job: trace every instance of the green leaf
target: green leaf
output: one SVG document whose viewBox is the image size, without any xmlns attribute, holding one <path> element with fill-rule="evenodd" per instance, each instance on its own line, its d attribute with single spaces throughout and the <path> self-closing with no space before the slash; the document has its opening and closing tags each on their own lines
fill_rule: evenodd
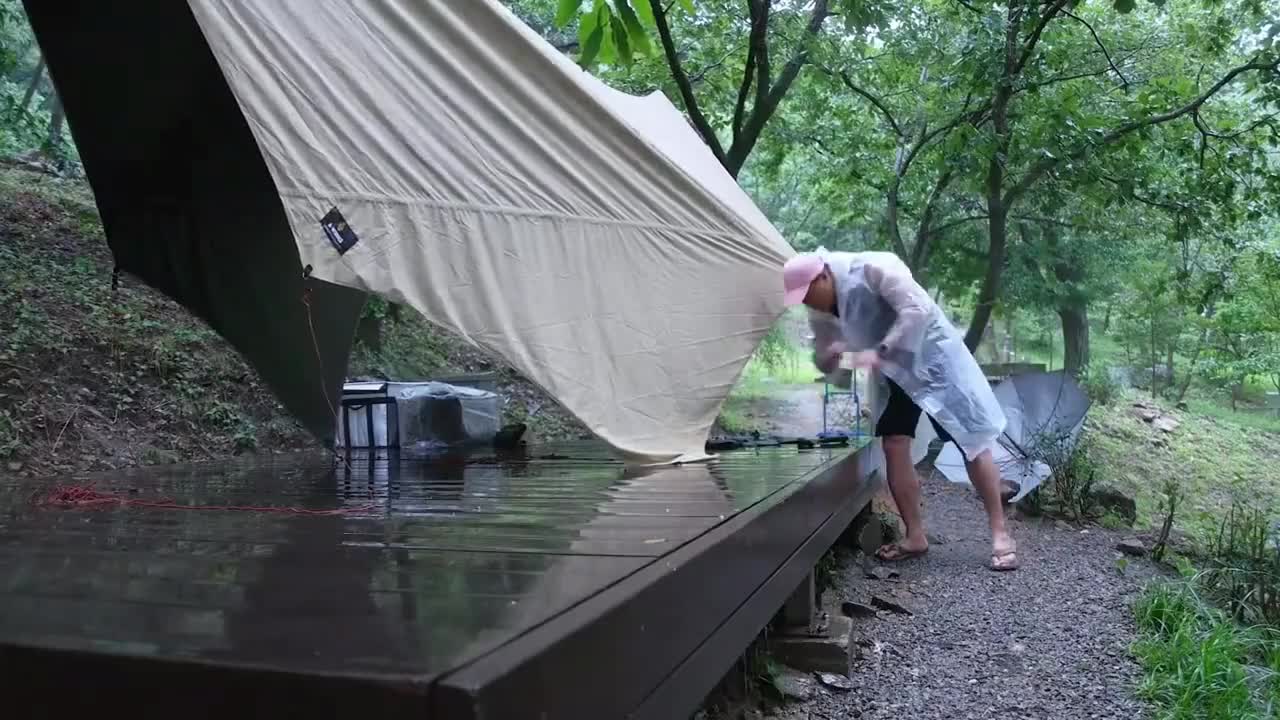
<svg viewBox="0 0 1280 720">
<path fill-rule="evenodd" d="M 559 0 L 555 21 L 556 28 L 564 28 L 574 17 L 578 15 L 581 5 L 581 0 Z"/>
<path fill-rule="evenodd" d="M 616 16 L 611 17 L 611 26 L 613 43 L 617 52 L 617 56 L 624 64 L 628 64 L 632 62 L 633 56 L 631 45 L 628 38 L 628 30 L 623 22 Z"/>
<path fill-rule="evenodd" d="M 695 13 L 695 8 L 692 0 L 680 0 L 680 4 L 683 9 L 687 12 L 691 14 Z"/>
<path fill-rule="evenodd" d="M 613 23 L 616 19 L 608 6 L 602 3 L 597 22 L 603 33 L 600 49 L 596 61 L 605 65 L 613 64 L 617 59 L 617 47 L 614 40 Z"/>
<path fill-rule="evenodd" d="M 1115 10 L 1123 14 L 1131 13 L 1136 7 L 1136 0 L 1113 0 Z"/>
<path fill-rule="evenodd" d="M 601 16 L 599 12 L 592 12 L 582 17 L 579 27 L 579 42 L 581 49 L 579 57 L 579 64 L 585 67 L 595 62 L 600 53 L 605 36 L 604 29 L 600 22 Z"/>
<path fill-rule="evenodd" d="M 631 49 L 637 54 L 644 56 L 649 54 L 652 50 L 647 33 L 631 4 L 630 0 L 615 0 L 619 14 L 624 24 Z"/>
<path fill-rule="evenodd" d="M 652 26 L 656 23 L 651 4 L 651 0 L 630 0 L 630 3 L 646 25 Z"/>
</svg>

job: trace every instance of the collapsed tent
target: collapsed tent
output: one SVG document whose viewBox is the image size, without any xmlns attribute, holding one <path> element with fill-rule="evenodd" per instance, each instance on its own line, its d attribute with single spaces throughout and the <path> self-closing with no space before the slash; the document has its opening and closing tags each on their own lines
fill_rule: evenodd
<svg viewBox="0 0 1280 720">
<path fill-rule="evenodd" d="M 792 251 L 662 94 L 638 98 L 611 90 L 563 57 L 494 0 L 350 2 L 346 0 L 135 0 L 129 3 L 25 1 L 65 107 L 119 265 L 177 299 L 205 319 L 241 351 L 289 408 L 319 437 L 331 438 L 335 421 L 327 397 L 335 399 L 365 291 L 411 306 L 432 322 L 507 360 L 624 455 L 659 461 L 697 457 L 724 398 L 782 307 L 778 269 Z M 301 303 L 305 267 L 315 288 L 310 317 Z"/>
<path fill-rule="evenodd" d="M 1011 501 L 1015 502 L 1024 498 L 1052 474 L 1053 469 L 1064 467 L 1076 448 L 1090 405 L 1088 397 L 1072 376 L 1062 371 L 1016 374 L 1000 382 L 993 391 L 1008 421 L 993 450 L 993 457 L 1003 479 L 1019 488 Z M 937 469 L 953 483 L 969 483 L 963 456 L 954 444 L 947 444 L 934 462 Z"/>
</svg>

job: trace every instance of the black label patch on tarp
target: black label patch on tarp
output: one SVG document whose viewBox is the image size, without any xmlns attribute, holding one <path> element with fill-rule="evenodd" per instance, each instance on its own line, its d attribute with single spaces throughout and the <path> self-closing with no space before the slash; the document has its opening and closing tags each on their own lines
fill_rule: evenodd
<svg viewBox="0 0 1280 720">
<path fill-rule="evenodd" d="M 321 226 L 329 240 L 340 255 L 344 254 L 360 241 L 338 209 L 334 206 L 321 220 Z"/>
</svg>

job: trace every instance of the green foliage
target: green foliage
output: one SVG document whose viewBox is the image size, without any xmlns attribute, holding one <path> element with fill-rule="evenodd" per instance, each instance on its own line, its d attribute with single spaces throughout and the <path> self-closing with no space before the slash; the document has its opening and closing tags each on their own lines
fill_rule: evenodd
<svg viewBox="0 0 1280 720">
<path fill-rule="evenodd" d="M 1192 583 L 1157 584 L 1148 589 L 1134 607 L 1141 637 L 1133 646 L 1133 652 L 1143 665 L 1145 676 L 1138 693 L 1155 707 L 1156 717 L 1181 720 L 1261 720 L 1274 716 L 1277 681 L 1275 658 L 1280 645 L 1280 635 L 1274 629 L 1239 627 L 1225 614 L 1207 605 L 1200 597 Z"/>
<path fill-rule="evenodd" d="M 1083 375 L 1080 382 L 1082 388 L 1089 397 L 1092 403 L 1102 405 L 1110 405 L 1120 397 L 1123 389 L 1110 374 L 1106 365 L 1099 363 L 1093 363 Z"/>
<path fill-rule="evenodd" d="M 349 374 L 354 377 L 369 376 L 387 378 L 407 379 L 422 378 L 440 374 L 449 368 L 445 338 L 420 316 L 415 313 L 406 313 L 398 321 L 383 323 L 381 348 L 375 350 L 363 344 L 356 344 L 349 363 Z M 365 311 L 367 316 L 381 318 L 388 317 L 386 301 L 378 302 L 371 300 Z"/>
<path fill-rule="evenodd" d="M 1271 508 L 1259 507 L 1250 501 L 1237 499 L 1221 522 L 1216 535 L 1211 539 L 1208 549 L 1208 562 L 1202 581 L 1219 605 L 1226 608 L 1236 619 L 1250 624 L 1263 623 L 1280 628 L 1280 513 L 1268 512 Z"/>
<path fill-rule="evenodd" d="M 654 23 L 653 11 L 649 0 L 558 0 L 554 27 L 564 30 L 575 18 L 578 22 L 579 62 L 584 66 L 592 66 L 598 63 L 609 64 L 617 63 L 630 64 L 637 57 L 647 57 L 654 51 L 649 36 Z M 690 0 L 682 0 L 681 7 L 687 12 L 694 12 Z"/>
<path fill-rule="evenodd" d="M 1093 493 L 1098 474 L 1098 465 L 1094 458 L 1093 443 L 1090 433 L 1082 433 L 1076 442 L 1072 443 L 1068 436 L 1043 436 L 1033 441 L 1028 453 L 1036 460 L 1045 463 L 1050 469 L 1050 476 L 1034 494 L 1046 493 L 1049 501 L 1047 509 L 1067 516 L 1077 521 L 1094 518 L 1096 507 Z"/>
</svg>

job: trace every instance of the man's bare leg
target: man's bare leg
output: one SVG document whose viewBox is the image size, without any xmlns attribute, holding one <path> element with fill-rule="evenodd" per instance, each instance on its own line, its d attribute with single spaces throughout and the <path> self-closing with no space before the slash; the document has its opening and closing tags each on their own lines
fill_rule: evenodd
<svg viewBox="0 0 1280 720">
<path fill-rule="evenodd" d="M 1016 547 L 1013 539 L 1006 530 L 1004 512 L 1001 500 L 999 471 L 994 462 L 990 451 L 985 451 L 976 459 L 965 464 L 971 482 L 983 501 L 987 514 L 992 537 L 992 570 L 1011 570 L 1017 568 Z"/>
<path fill-rule="evenodd" d="M 882 546 L 876 554 L 883 560 L 894 560 L 924 553 L 929 547 L 924 525 L 921 506 L 921 484 L 911 459 L 912 438 L 904 436 L 887 436 L 882 438 L 882 445 L 886 460 L 886 474 L 891 493 L 902 517 L 905 527 L 905 537 L 901 542 Z"/>
</svg>

